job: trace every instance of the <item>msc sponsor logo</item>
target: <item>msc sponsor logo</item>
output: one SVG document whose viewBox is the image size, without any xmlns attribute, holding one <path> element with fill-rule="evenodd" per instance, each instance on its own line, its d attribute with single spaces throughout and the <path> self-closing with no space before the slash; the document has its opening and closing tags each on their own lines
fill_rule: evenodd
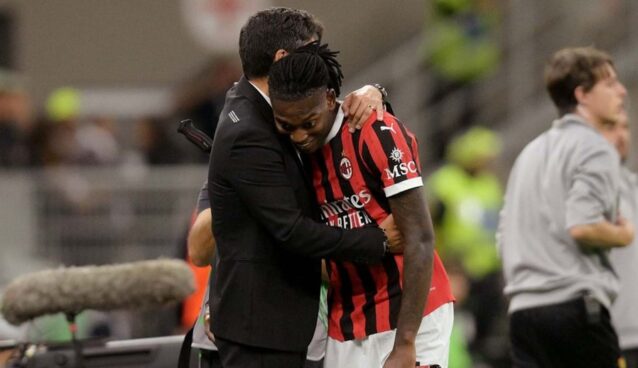
<svg viewBox="0 0 638 368">
<path fill-rule="evenodd" d="M 396 147 L 394 147 L 389 156 L 389 158 L 398 163 L 399 163 L 402 161 L 404 154 L 401 150 Z"/>
<path fill-rule="evenodd" d="M 415 161 L 410 161 L 406 163 L 402 162 L 393 166 L 389 170 L 389 168 L 384 169 L 386 175 L 386 179 L 395 179 L 395 178 L 407 175 L 410 173 L 417 173 L 417 169 Z"/>
</svg>

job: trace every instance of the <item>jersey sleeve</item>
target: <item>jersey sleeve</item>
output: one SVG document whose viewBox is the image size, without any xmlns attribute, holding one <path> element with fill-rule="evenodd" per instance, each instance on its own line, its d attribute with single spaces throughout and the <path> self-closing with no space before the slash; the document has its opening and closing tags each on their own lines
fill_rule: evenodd
<svg viewBox="0 0 638 368">
<path fill-rule="evenodd" d="M 374 176 L 379 178 L 382 183 L 387 198 L 411 189 L 423 186 L 420 163 L 418 153 L 418 145 L 415 136 L 391 114 L 385 112 L 383 121 L 376 121 L 371 124 L 367 124 L 361 131 L 361 138 L 359 146 L 359 154 L 367 171 Z"/>
</svg>

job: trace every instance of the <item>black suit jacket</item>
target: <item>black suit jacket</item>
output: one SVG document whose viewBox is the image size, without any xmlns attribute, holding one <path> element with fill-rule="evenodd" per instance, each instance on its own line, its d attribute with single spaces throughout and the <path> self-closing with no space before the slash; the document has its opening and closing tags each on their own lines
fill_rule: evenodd
<svg viewBox="0 0 638 368">
<path fill-rule="evenodd" d="M 383 255 L 383 232 L 376 228 L 369 228 L 346 231 L 329 227 L 312 219 L 318 219 L 311 184 L 304 174 L 303 166 L 288 137 L 277 133 L 270 105 L 246 79 L 242 78 L 227 94 L 224 108 L 220 116 L 212 150 L 209 171 L 209 189 L 218 257 L 211 284 L 212 332 L 219 337 L 247 345 L 287 351 L 304 351 L 311 340 L 316 323 L 320 283 L 320 258 L 328 256 L 338 259 L 371 262 L 380 261 Z"/>
</svg>

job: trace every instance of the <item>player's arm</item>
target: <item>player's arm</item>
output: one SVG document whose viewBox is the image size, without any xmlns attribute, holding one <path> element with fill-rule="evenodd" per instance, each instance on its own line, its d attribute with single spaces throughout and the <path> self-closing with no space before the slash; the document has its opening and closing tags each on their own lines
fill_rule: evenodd
<svg viewBox="0 0 638 368">
<path fill-rule="evenodd" d="M 430 216 L 424 197 L 416 137 L 390 114 L 385 114 L 383 119 L 363 128 L 358 145 L 358 154 L 364 169 L 381 183 L 397 227 L 404 240 L 403 279 L 403 291 L 397 325 L 397 331 L 392 351 L 384 367 L 413 367 L 416 361 L 415 340 L 423 317 L 423 313 L 430 287 L 432 274 L 434 233 Z"/>
<path fill-rule="evenodd" d="M 611 147 L 594 145 L 590 147 L 583 147 L 581 152 L 577 152 L 580 160 L 569 189 L 566 204 L 566 224 L 569 235 L 580 245 L 587 248 L 610 248 L 626 246 L 632 242 L 634 235 L 634 229 L 632 224 L 621 217 L 613 223 L 603 215 L 612 211 L 617 211 L 617 196 L 620 177 L 619 168 L 619 158 Z"/>
<path fill-rule="evenodd" d="M 227 166 L 233 168 L 232 185 L 237 192 L 241 200 L 251 213 L 277 241 L 281 246 L 294 253 L 315 258 L 322 258 L 330 256 L 336 259 L 364 262 L 379 262 L 385 254 L 385 234 L 378 228 L 366 228 L 347 230 L 329 227 L 304 216 L 297 201 L 290 179 L 287 174 L 279 144 L 266 134 L 258 141 L 253 133 L 250 141 L 235 143 Z"/>
<path fill-rule="evenodd" d="M 212 214 L 208 194 L 208 186 L 206 182 L 199 192 L 197 203 L 197 215 L 195 220 L 189 231 L 187 239 L 187 244 L 189 256 L 194 265 L 201 267 L 208 266 L 211 264 L 215 250 L 216 244 L 213 235 Z"/>
<path fill-rule="evenodd" d="M 398 319 L 396 335 L 392 352 L 386 363 L 385 367 L 404 366 L 413 366 L 416 359 L 415 346 L 415 341 L 423 316 L 423 312 L 427 299 L 430 287 L 433 267 L 434 233 L 430 216 L 423 193 L 422 188 L 414 188 L 390 197 L 389 202 L 396 223 L 405 241 L 404 256 L 403 291 Z"/>
<path fill-rule="evenodd" d="M 193 264 L 199 267 L 210 266 L 214 254 L 216 245 L 212 230 L 212 213 L 209 207 L 198 214 L 189 232 L 187 241 L 189 256 Z"/>
</svg>

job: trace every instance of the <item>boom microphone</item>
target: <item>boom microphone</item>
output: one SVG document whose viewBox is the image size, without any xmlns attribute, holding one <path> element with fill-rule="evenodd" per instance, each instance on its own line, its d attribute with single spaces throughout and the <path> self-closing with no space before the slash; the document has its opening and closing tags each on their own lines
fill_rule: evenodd
<svg viewBox="0 0 638 368">
<path fill-rule="evenodd" d="M 128 309 L 167 304 L 183 300 L 195 290 L 192 271 L 184 261 L 162 259 L 122 264 L 101 266 L 71 267 L 38 272 L 20 277 L 11 282 L 5 290 L 1 307 L 4 318 L 9 322 L 16 325 L 42 315 L 62 312 L 68 315 L 76 314 L 86 309 L 103 310 Z"/>
</svg>

